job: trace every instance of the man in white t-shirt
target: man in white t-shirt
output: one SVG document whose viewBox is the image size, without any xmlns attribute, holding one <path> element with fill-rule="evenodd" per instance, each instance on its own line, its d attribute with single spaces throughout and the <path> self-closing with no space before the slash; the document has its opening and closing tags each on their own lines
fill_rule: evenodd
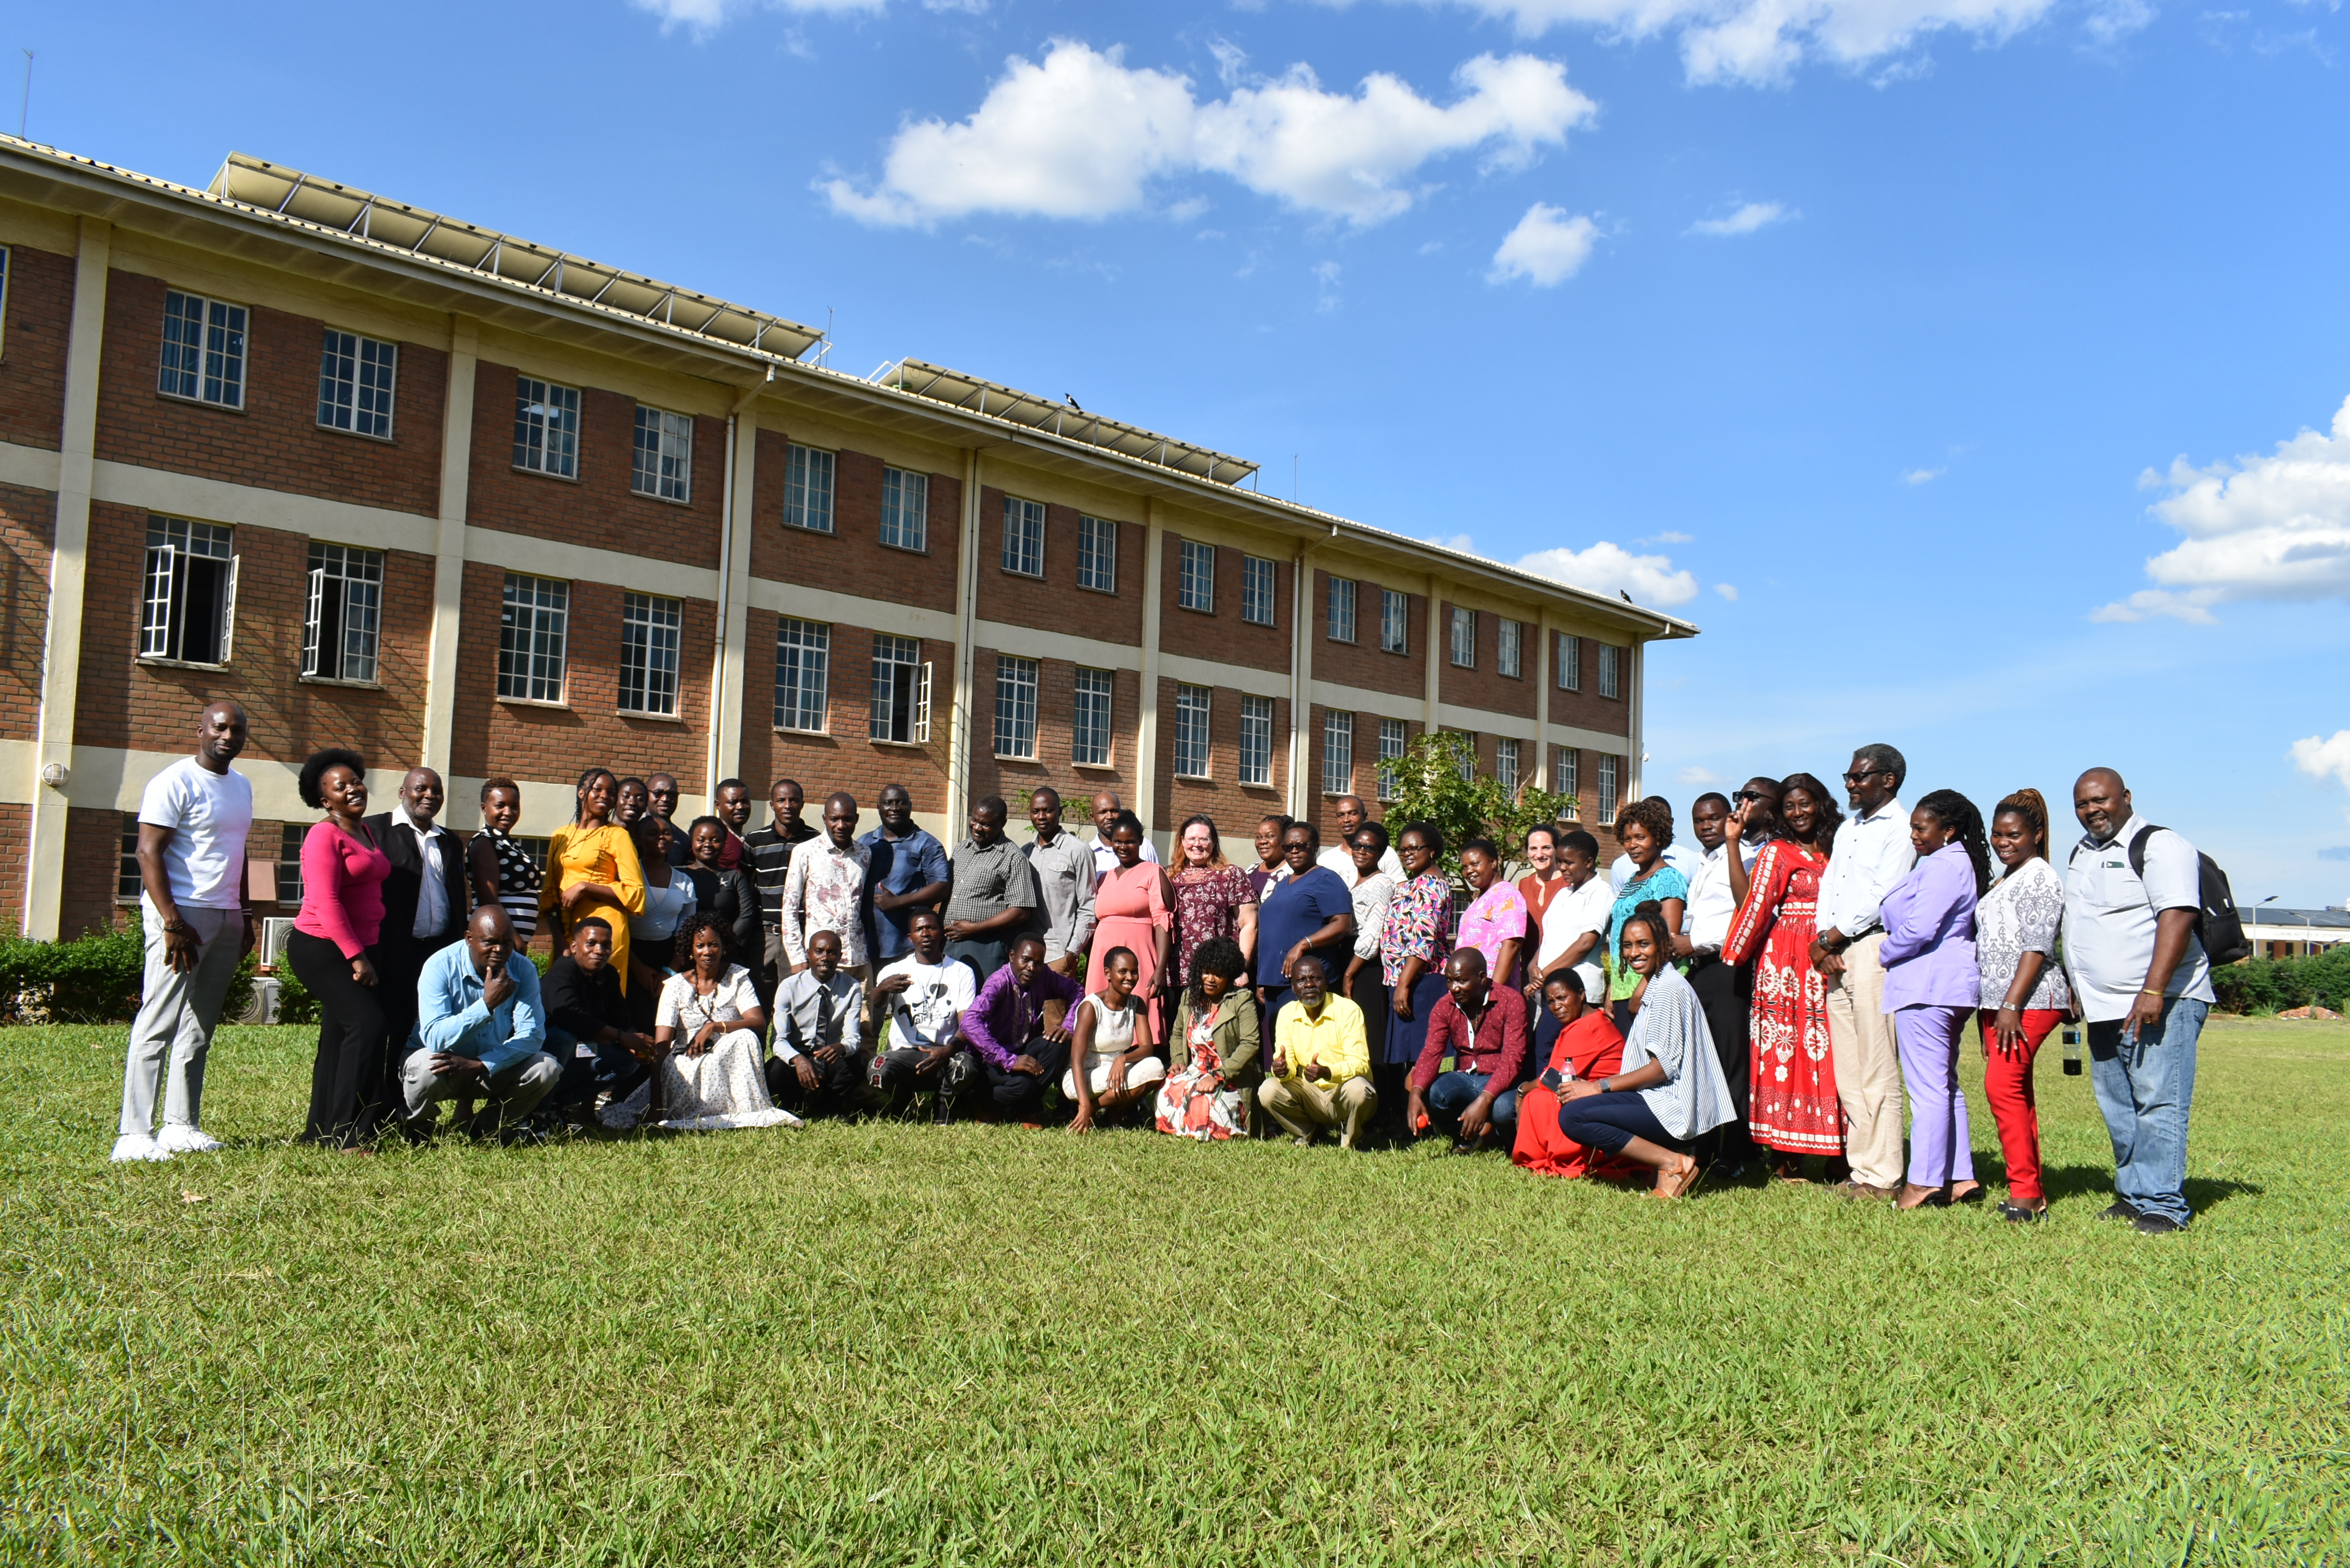
<svg viewBox="0 0 2350 1568">
<path fill-rule="evenodd" d="M 112 1160 L 159 1160 L 221 1147 L 200 1128 L 201 1098 L 206 1054 L 237 965 L 255 940 L 244 888 L 246 843 L 253 815 L 251 782 L 230 767 L 247 742 L 248 719 L 238 703 L 216 701 L 200 713 L 195 754 L 171 765 L 151 780 L 141 796 L 136 856 L 142 887 L 140 908 L 145 950 L 141 1001 L 129 1036 L 121 1116 Z M 156 1099 L 168 1057 L 169 1068 L 160 1133 L 155 1127 Z"/>
<path fill-rule="evenodd" d="M 902 1113 L 919 1089 L 938 1089 L 937 1119 L 949 1120 L 953 1104 L 977 1068 L 970 1052 L 961 1047 L 959 1027 L 962 1015 L 973 1002 L 978 986 L 976 973 L 964 961 L 946 959 L 944 928 L 936 911 L 924 908 L 914 912 L 907 929 L 914 952 L 884 967 L 873 986 L 870 1006 L 889 1026 L 888 1051 L 874 1053 L 868 1067 L 868 1084 L 882 1115 Z"/>
<path fill-rule="evenodd" d="M 1536 981 L 1562 968 L 1575 968 L 1583 981 L 1586 998 L 1605 998 L 1604 944 L 1616 897 L 1607 878 L 1597 874 L 1598 842 L 1591 833 L 1576 828 L 1556 840 L 1556 864 L 1565 875 L 1567 887 L 1554 895 L 1541 919 L 1541 935 L 1534 971 Z"/>
<path fill-rule="evenodd" d="M 2088 1027 L 2093 1090 L 2109 1129 L 2116 1162 L 2116 1202 L 2098 1218 L 2130 1221 L 2141 1234 L 2169 1234 L 2184 1229 L 2193 1216 L 2182 1189 L 2199 1033 L 2216 998 L 2197 927 L 2201 909 L 2201 856 L 2182 836 L 2139 817 L 2120 775 L 2109 768 L 2095 768 L 2079 776 L 2073 794 L 2076 816 L 2086 832 L 2066 864 L 2062 948 L 2076 1002 Z"/>
<path fill-rule="evenodd" d="M 1344 794 L 1331 802 L 1337 830 L 1329 846 L 1320 852 L 1315 864 L 1336 873 L 1350 888 L 1354 886 L 1359 875 L 1351 850 L 1356 834 L 1368 818 L 1366 807 L 1359 796 Z M 1382 852 L 1377 868 L 1399 886 L 1405 881 L 1399 856 L 1390 843 Z"/>
</svg>

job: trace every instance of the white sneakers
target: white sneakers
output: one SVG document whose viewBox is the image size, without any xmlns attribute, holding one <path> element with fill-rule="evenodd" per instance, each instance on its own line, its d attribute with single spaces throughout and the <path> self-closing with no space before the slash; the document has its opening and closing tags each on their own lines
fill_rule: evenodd
<svg viewBox="0 0 2350 1568">
<path fill-rule="evenodd" d="M 166 1161 L 179 1154 L 213 1152 L 224 1146 L 194 1126 L 169 1123 L 157 1137 L 136 1133 L 120 1135 L 113 1147 L 109 1159 L 116 1163 Z"/>
</svg>

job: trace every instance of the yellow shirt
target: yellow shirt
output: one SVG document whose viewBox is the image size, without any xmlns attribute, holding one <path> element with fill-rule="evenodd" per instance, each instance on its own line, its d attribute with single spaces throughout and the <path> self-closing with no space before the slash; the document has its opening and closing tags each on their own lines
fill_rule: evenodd
<svg viewBox="0 0 2350 1568">
<path fill-rule="evenodd" d="M 611 958 L 624 993 L 629 989 L 629 916 L 643 914 L 646 901 L 645 883 L 633 841 L 626 830 L 609 824 L 591 830 L 573 825 L 559 828 L 549 836 L 548 874 L 542 884 L 541 907 L 545 925 L 558 930 L 557 946 L 568 936 L 569 925 L 557 926 L 564 889 L 581 882 L 592 882 L 615 888 L 618 900 L 603 899 L 578 913 L 573 923 L 592 914 L 605 919 L 612 933 Z"/>
<path fill-rule="evenodd" d="M 1331 1087 L 1355 1076 L 1367 1076 L 1370 1070 L 1365 1018 L 1358 1005 L 1347 997 L 1326 992 L 1319 1017 L 1308 1017 L 1303 1003 L 1294 999 L 1284 1004 L 1276 1019 L 1274 1068 L 1276 1077 L 1296 1079 L 1298 1064 L 1318 1063 L 1330 1068 L 1331 1078 L 1315 1082 Z"/>
</svg>

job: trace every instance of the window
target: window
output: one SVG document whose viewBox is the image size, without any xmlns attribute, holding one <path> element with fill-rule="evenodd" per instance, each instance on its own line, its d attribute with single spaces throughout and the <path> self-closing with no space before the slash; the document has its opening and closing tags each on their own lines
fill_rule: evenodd
<svg viewBox="0 0 2350 1568">
<path fill-rule="evenodd" d="M 1513 738 L 1497 738 L 1493 773 L 1495 781 L 1508 795 L 1514 798 L 1519 789 L 1520 742 Z"/>
<path fill-rule="evenodd" d="M 1210 742 L 1211 690 L 1207 687 L 1179 683 L 1177 694 L 1173 771 L 1178 776 L 1208 777 L 1210 763 Z"/>
<path fill-rule="evenodd" d="M 1579 752 L 1576 748 L 1561 747 L 1555 750 L 1555 774 L 1552 786 L 1554 791 L 1566 797 L 1563 809 L 1567 819 L 1574 820 L 1579 815 Z"/>
<path fill-rule="evenodd" d="M 1614 645 L 1601 643 L 1598 647 L 1598 696 L 1607 699 L 1619 698 L 1619 670 L 1621 650 Z"/>
<path fill-rule="evenodd" d="M 122 813 L 122 832 L 118 868 L 117 900 L 135 902 L 142 896 L 143 885 L 137 859 L 139 827 L 136 811 Z"/>
<path fill-rule="evenodd" d="M 1350 643 L 1357 641 L 1356 623 L 1357 583 L 1353 580 L 1335 577 L 1329 579 L 1326 612 L 1326 635 L 1329 639 Z"/>
<path fill-rule="evenodd" d="M 1559 690 L 1581 691 L 1580 652 L 1582 640 L 1575 636 L 1557 633 L 1555 681 Z"/>
<path fill-rule="evenodd" d="M 1272 626 L 1275 624 L 1275 597 L 1276 568 L 1274 560 L 1244 556 L 1242 610 L 1243 619 L 1252 624 Z"/>
<path fill-rule="evenodd" d="M 567 637 L 568 582 L 510 573 L 505 575 L 500 636 L 497 696 L 504 699 L 552 703 L 563 702 Z"/>
<path fill-rule="evenodd" d="M 1497 670 L 1503 677 L 1522 679 L 1522 622 L 1503 618 L 1498 624 Z"/>
<path fill-rule="evenodd" d="M 1073 723 L 1072 761 L 1080 765 L 1107 766 L 1111 764 L 1111 732 L 1114 677 L 1110 670 L 1078 667 L 1076 670 Z"/>
<path fill-rule="evenodd" d="M 682 604 L 677 599 L 630 592 L 623 595 L 622 642 L 619 707 L 624 711 L 670 717 L 678 715 L 680 651 Z"/>
<path fill-rule="evenodd" d="M 785 525 L 816 533 L 830 534 L 834 531 L 833 519 L 835 453 L 794 444 L 787 447 Z"/>
<path fill-rule="evenodd" d="M 317 421 L 323 427 L 380 439 L 390 439 L 397 350 L 393 344 L 328 327 L 324 330 Z"/>
<path fill-rule="evenodd" d="M 1078 586 L 1082 588 L 1107 593 L 1117 592 L 1117 523 L 1081 515 L 1079 522 L 1078 556 Z"/>
<path fill-rule="evenodd" d="M 380 552 L 313 541 L 308 547 L 307 593 L 300 673 L 311 678 L 371 683 L 377 680 L 380 623 L 384 557 Z"/>
<path fill-rule="evenodd" d="M 1001 566 L 1004 571 L 1034 577 L 1043 576 L 1045 523 L 1045 509 L 1043 504 L 1006 497 L 1003 503 Z"/>
<path fill-rule="evenodd" d="M 997 659 L 995 712 L 994 754 L 1000 757 L 1032 760 L 1036 757 L 1036 714 L 1038 670 L 1036 660 L 1000 655 Z"/>
<path fill-rule="evenodd" d="M 513 464 L 515 468 L 567 478 L 577 478 L 580 394 L 578 389 L 518 376 Z"/>
<path fill-rule="evenodd" d="M 924 745 L 930 739 L 930 666 L 920 661 L 920 642 L 916 639 L 878 633 L 872 639 L 869 738 L 878 742 Z"/>
<path fill-rule="evenodd" d="M 276 870 L 276 902 L 285 906 L 298 906 L 305 897 L 300 860 L 302 845 L 308 830 L 308 825 L 286 822 L 281 828 Z"/>
<path fill-rule="evenodd" d="M 1212 545 L 1187 540 L 1180 543 L 1179 586 L 1179 607 L 1206 613 L 1213 613 L 1214 549 Z"/>
<path fill-rule="evenodd" d="M 1409 595 L 1382 588 L 1380 645 L 1382 651 L 1402 654 L 1409 652 Z"/>
<path fill-rule="evenodd" d="M 243 408 L 247 313 L 245 307 L 171 290 L 167 292 L 158 389 L 163 394 L 236 409 Z"/>
<path fill-rule="evenodd" d="M 1463 668 L 1475 668 L 1476 611 L 1455 607 L 1451 612 L 1450 628 L 1450 658 L 1452 665 Z"/>
<path fill-rule="evenodd" d="M 822 733 L 826 728 L 830 626 L 783 617 L 778 624 L 773 725 L 779 730 Z"/>
<path fill-rule="evenodd" d="M 1322 794 L 1337 795 L 1352 792 L 1352 752 L 1356 714 L 1350 711 L 1329 711 L 1326 712 L 1322 763 Z"/>
<path fill-rule="evenodd" d="M 880 536 L 883 545 L 916 552 L 927 552 L 927 474 L 884 467 Z"/>
<path fill-rule="evenodd" d="M 1477 771 L 1477 738 L 1474 732 L 1450 732 L 1459 735 L 1467 742 L 1457 766 L 1457 774 L 1462 783 L 1474 782 Z"/>
<path fill-rule="evenodd" d="M 1379 722 L 1378 755 L 1377 792 L 1381 802 L 1395 799 L 1398 784 L 1395 765 L 1404 757 L 1408 745 L 1408 725 L 1406 721 L 1383 719 Z"/>
<path fill-rule="evenodd" d="M 1244 785 L 1270 785 L 1272 782 L 1272 763 L 1274 721 L 1274 700 L 1266 697 L 1243 696 L 1240 722 L 1238 781 Z"/>
<path fill-rule="evenodd" d="M 1618 756 L 1604 753 L 1597 755 L 1597 822 L 1600 826 L 1612 826 L 1617 820 L 1618 784 Z"/>
<path fill-rule="evenodd" d="M 691 417 L 639 405 L 636 411 L 632 490 L 638 493 L 679 503 L 689 502 L 693 427 Z"/>
<path fill-rule="evenodd" d="M 144 558 L 143 594 L 140 658 L 202 664 L 225 664 L 229 661 L 236 592 L 237 561 L 233 552 L 234 529 L 224 525 L 151 515 Z"/>
</svg>

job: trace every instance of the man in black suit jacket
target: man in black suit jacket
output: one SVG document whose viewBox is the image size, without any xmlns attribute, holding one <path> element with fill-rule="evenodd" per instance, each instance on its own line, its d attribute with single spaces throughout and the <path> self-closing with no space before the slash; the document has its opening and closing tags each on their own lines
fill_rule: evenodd
<svg viewBox="0 0 2350 1568">
<path fill-rule="evenodd" d="M 463 843 L 435 821 L 444 803 L 444 784 L 435 771 L 420 767 L 407 774 L 398 792 L 399 809 L 365 819 L 391 866 L 382 887 L 384 911 L 380 940 L 386 964 L 379 978 L 379 993 L 390 1030 L 387 1063 L 403 1063 L 418 1009 L 417 984 L 426 960 L 442 948 L 463 938 L 470 911 Z"/>
</svg>

